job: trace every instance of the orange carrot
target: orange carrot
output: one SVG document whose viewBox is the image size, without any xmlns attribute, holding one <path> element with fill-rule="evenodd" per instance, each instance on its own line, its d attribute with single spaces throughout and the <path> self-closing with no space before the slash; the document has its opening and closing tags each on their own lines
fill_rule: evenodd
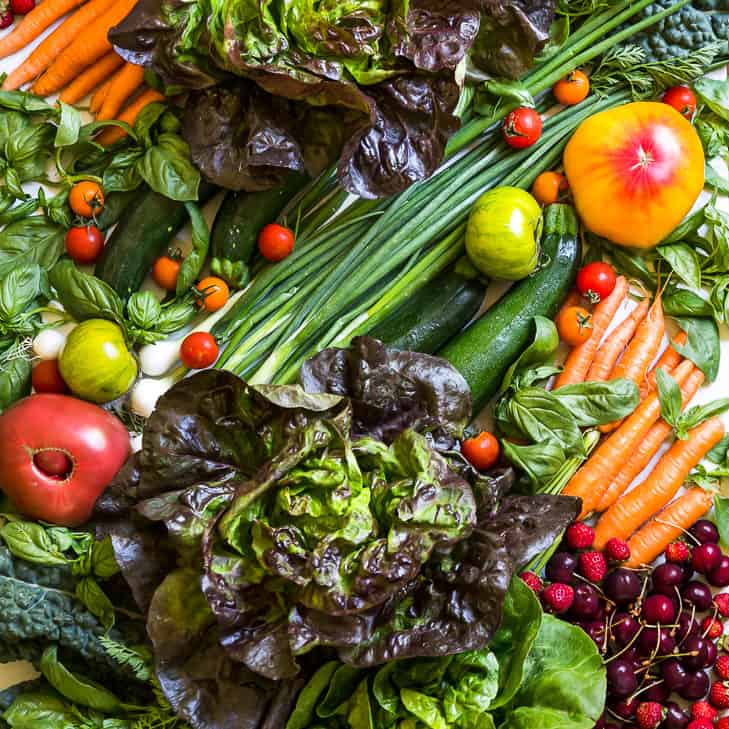
<svg viewBox="0 0 729 729">
<path fill-rule="evenodd" d="M 57 20 L 84 2 L 86 0 L 45 0 L 30 11 L 14 29 L 0 40 L 0 59 L 10 55 L 24 48 L 34 40 Z"/>
<path fill-rule="evenodd" d="M 648 522 L 632 536 L 628 543 L 631 556 L 625 567 L 633 568 L 652 563 L 665 549 L 670 543 L 683 535 L 693 524 L 710 510 L 713 504 L 713 495 L 702 488 L 693 487 L 672 502 L 659 514 Z"/>
<path fill-rule="evenodd" d="M 573 348 L 567 358 L 562 373 L 558 376 L 554 386 L 555 389 L 565 385 L 583 382 L 592 363 L 603 336 L 628 292 L 628 284 L 624 276 L 619 276 L 612 293 L 594 308 L 592 320 L 592 334 L 585 342 Z"/>
<path fill-rule="evenodd" d="M 124 104 L 143 82 L 144 76 L 144 68 L 127 62 L 119 72 L 115 75 L 106 95 L 100 110 L 96 117 L 98 121 L 114 119 L 122 108 Z"/>
<path fill-rule="evenodd" d="M 116 0 L 91 0 L 67 19 L 46 38 L 41 42 L 25 61 L 8 76 L 3 84 L 2 89 L 16 89 L 35 78 L 49 67 L 57 58 L 65 48 L 79 37 L 82 30 L 88 26 L 97 18 L 108 10 Z M 45 0 L 39 7 L 50 0 Z"/>
<path fill-rule="evenodd" d="M 86 68 L 102 57 L 113 48 L 107 36 L 108 31 L 126 17 L 135 5 L 136 0 L 113 0 L 111 7 L 89 24 L 81 34 L 71 40 L 70 44 L 55 58 L 45 73 L 33 86 L 33 92 L 40 96 L 46 96 L 59 90 L 69 83 Z"/>
<path fill-rule="evenodd" d="M 583 504 L 580 519 L 592 512 L 601 499 L 604 491 L 608 487 L 637 445 L 645 436 L 660 416 L 660 404 L 658 395 L 654 392 L 636 408 L 620 427 L 599 445 L 588 460 L 575 474 L 562 492 L 563 495 L 581 497 Z M 688 360 L 680 364 L 672 375 L 681 387 L 695 367 Z"/>
<path fill-rule="evenodd" d="M 91 97 L 89 104 L 89 111 L 93 114 L 99 111 L 108 92 L 111 86 L 113 79 L 113 77 L 99 86 Z"/>
<path fill-rule="evenodd" d="M 671 433 L 672 427 L 661 419 L 651 428 L 629 456 L 627 461 L 605 491 L 596 507 L 596 511 L 603 512 L 613 505 L 618 498 L 624 493 L 635 478 L 641 473 L 658 451 L 661 445 Z M 700 369 L 695 368 L 681 387 L 683 407 L 687 405 L 696 393 L 704 380 L 704 376 Z"/>
<path fill-rule="evenodd" d="M 689 432 L 687 440 L 676 440 L 651 473 L 644 481 L 617 501 L 599 520 L 596 527 L 595 548 L 601 551 L 609 539 L 614 537 L 625 539 L 631 535 L 660 510 L 674 497 L 683 484 L 690 472 L 724 435 L 725 431 L 722 422 L 717 418 L 710 418 Z"/>
<path fill-rule="evenodd" d="M 142 110 L 151 103 L 164 101 L 165 97 L 154 89 L 146 89 L 119 115 L 118 119 L 127 123 L 133 125 L 137 117 Z M 127 133 L 120 127 L 111 126 L 104 129 L 95 140 L 103 145 L 108 146 L 125 137 Z"/>
<path fill-rule="evenodd" d="M 675 350 L 673 345 L 683 346 L 687 339 L 687 334 L 681 330 L 673 339 L 656 363 L 645 381 L 641 383 L 641 399 L 644 399 L 646 395 L 656 387 L 656 371 L 660 368 L 664 369 L 669 375 L 680 362 L 682 358 L 680 354 Z"/>
<path fill-rule="evenodd" d="M 106 55 L 93 66 L 85 71 L 63 90 L 59 97 L 60 100 L 68 104 L 74 104 L 81 100 L 102 83 L 124 63 L 123 59 L 113 51 Z"/>
<path fill-rule="evenodd" d="M 650 305 L 648 298 L 644 298 L 640 303 L 622 323 L 611 332 L 597 352 L 586 377 L 586 381 L 603 381 L 607 380 L 621 354 L 633 337 L 639 325 L 645 317 Z"/>
</svg>

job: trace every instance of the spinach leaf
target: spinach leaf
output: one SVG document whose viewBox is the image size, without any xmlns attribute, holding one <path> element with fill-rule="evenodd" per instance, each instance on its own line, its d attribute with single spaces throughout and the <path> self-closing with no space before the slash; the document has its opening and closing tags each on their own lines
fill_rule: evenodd
<svg viewBox="0 0 729 729">
<path fill-rule="evenodd" d="M 22 347 L 20 340 L 15 340 L 0 356 L 0 413 L 19 399 L 31 393 L 31 364 Z"/>
<path fill-rule="evenodd" d="M 565 386 L 553 391 L 553 394 L 574 418 L 581 427 L 588 427 L 608 423 L 625 417 L 634 411 L 640 401 L 640 395 L 639 388 L 630 380 L 624 377 L 604 382 L 584 382 Z"/>
<path fill-rule="evenodd" d="M 198 197 L 198 189 L 200 182 L 200 174 L 190 161 L 190 149 L 186 142 L 178 135 L 167 133 L 161 133 L 157 139 L 157 143 L 146 150 L 144 157 L 138 161 L 138 169 L 145 182 L 155 191 L 171 199 L 181 201 L 195 201 Z"/>
<path fill-rule="evenodd" d="M 45 729 L 67 729 L 75 724 L 76 716 L 70 707 L 58 696 L 47 692 L 37 691 L 27 691 L 20 694 L 2 716 L 5 721 L 13 729 L 37 729 L 41 727 Z"/>
<path fill-rule="evenodd" d="M 69 561 L 63 554 L 57 545 L 40 524 L 27 521 L 11 521 L 0 527 L 0 536 L 12 554 L 17 557 L 31 563 L 45 565 L 66 565 Z"/>
<path fill-rule="evenodd" d="M 699 100 L 705 104 L 716 114 L 726 121 L 729 121 L 729 82 L 714 79 L 702 78 L 696 81 L 693 88 Z"/>
<path fill-rule="evenodd" d="M 712 305 L 700 296 L 694 292 L 686 289 L 672 288 L 667 291 L 663 297 L 663 304 L 664 314 L 668 316 L 701 317 L 710 317 L 715 315 Z"/>
<path fill-rule="evenodd" d="M 532 486 L 536 488 L 549 482 L 562 466 L 566 459 L 564 451 L 560 446 L 554 443 L 540 443 L 532 445 L 518 445 L 505 439 L 502 443 L 503 456 L 515 466 L 526 474 Z"/>
<path fill-rule="evenodd" d="M 0 232 L 0 278 L 4 277 L 11 271 L 25 263 L 34 262 L 46 270 L 51 270 L 63 251 L 64 243 L 64 230 L 59 226 L 46 220 L 43 216 L 33 216 L 12 223 Z"/>
<path fill-rule="evenodd" d="M 55 148 L 71 146 L 78 141 L 81 127 L 81 118 L 80 113 L 75 107 L 60 101 L 61 110 L 59 123 L 56 132 L 54 143 Z"/>
<path fill-rule="evenodd" d="M 544 316 L 534 316 L 535 333 L 532 342 L 509 368 L 506 373 L 502 382 L 500 393 L 504 393 L 510 386 L 516 376 L 540 365 L 553 364 L 553 357 L 559 345 L 559 336 L 554 322 Z"/>
<path fill-rule="evenodd" d="M 701 270 L 699 258 L 695 251 L 688 245 L 684 243 L 674 243 L 659 246 L 656 251 L 669 265 L 674 272 L 685 284 L 691 288 L 699 289 L 701 286 Z"/>
<path fill-rule="evenodd" d="M 94 578 L 88 576 L 83 578 L 75 585 L 75 595 L 82 602 L 89 612 L 98 618 L 100 623 L 108 630 L 112 627 L 115 621 L 114 607 L 109 598 L 103 591 Z"/>
<path fill-rule="evenodd" d="M 704 374 L 708 382 L 713 382 L 718 374 L 721 353 L 718 327 L 712 319 L 689 317 L 675 317 L 680 328 L 687 334 L 687 342 L 683 345 L 673 345 L 677 352 L 693 362 Z"/>
<path fill-rule="evenodd" d="M 210 244 L 210 232 L 206 222 L 198 206 L 191 202 L 186 202 L 185 206 L 190 217 L 192 230 L 192 249 L 182 262 L 178 275 L 176 287 L 177 296 L 183 296 L 190 288 L 199 275 L 205 262 Z M 206 292 L 200 292 L 204 296 Z"/>
<path fill-rule="evenodd" d="M 720 536 L 722 551 L 726 552 L 729 548 L 729 498 L 723 497 L 716 495 L 714 501 L 714 520 Z"/>
</svg>

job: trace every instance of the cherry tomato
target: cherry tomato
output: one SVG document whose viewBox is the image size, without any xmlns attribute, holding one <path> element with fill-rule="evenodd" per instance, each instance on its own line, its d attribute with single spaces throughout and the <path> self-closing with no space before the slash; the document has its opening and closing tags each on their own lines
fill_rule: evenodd
<svg viewBox="0 0 729 729">
<path fill-rule="evenodd" d="M 541 135 L 542 131 L 542 121 L 540 115 L 534 109 L 527 107 L 519 107 L 508 114 L 504 120 L 502 127 L 502 133 L 505 140 L 511 147 L 519 149 L 528 147 L 537 142 Z"/>
<path fill-rule="evenodd" d="M 494 435 L 486 431 L 482 431 L 477 435 L 471 438 L 464 440 L 461 444 L 461 450 L 464 456 L 476 470 L 485 471 L 493 467 L 499 459 L 500 453 L 500 446 L 498 441 Z"/>
<path fill-rule="evenodd" d="M 177 281 L 182 261 L 179 255 L 164 255 L 158 258 L 153 265 L 152 270 L 152 278 L 161 288 L 171 292 L 176 290 Z"/>
<path fill-rule="evenodd" d="M 590 85 L 588 77 L 581 70 L 575 70 L 556 83 L 553 87 L 552 91 L 558 103 L 567 106 L 575 105 L 581 102 L 588 96 L 590 89 Z"/>
<path fill-rule="evenodd" d="M 16 15 L 23 15 L 27 14 L 31 12 L 35 6 L 35 0 L 10 0 L 10 11 Z"/>
<path fill-rule="evenodd" d="M 542 173 L 538 176 L 533 184 L 531 191 L 532 196 L 542 205 L 547 205 L 555 203 L 559 200 L 561 195 L 566 192 L 568 188 L 568 184 L 565 176 L 558 172 L 550 171 Z"/>
<path fill-rule="evenodd" d="M 60 373 L 57 359 L 50 359 L 48 360 L 42 360 L 33 368 L 31 376 L 32 385 L 37 393 L 64 393 L 68 391 L 68 388 Z"/>
<path fill-rule="evenodd" d="M 604 262 L 596 261 L 583 266 L 579 271 L 577 275 L 576 284 L 578 291 L 592 303 L 597 303 L 611 294 L 616 284 L 616 274 L 612 266 Z"/>
<path fill-rule="evenodd" d="M 283 260 L 293 251 L 295 241 L 293 231 L 283 226 L 276 224 L 268 224 L 263 227 L 260 232 L 258 238 L 258 245 L 260 253 L 269 261 L 276 262 Z"/>
<path fill-rule="evenodd" d="M 69 204 L 74 213 L 82 217 L 90 218 L 101 212 L 104 206 L 104 195 L 100 186 L 95 182 L 86 180 L 76 183 L 71 189 L 69 196 Z"/>
<path fill-rule="evenodd" d="M 210 367 L 216 360 L 219 353 L 219 349 L 215 339 L 212 335 L 206 332 L 194 332 L 185 337 L 181 345 L 180 352 L 180 356 L 183 364 L 190 369 L 200 369 Z"/>
<path fill-rule="evenodd" d="M 686 118 L 691 119 L 697 108 L 697 100 L 693 91 L 687 86 L 680 85 L 669 88 L 664 94 L 662 98 L 663 102 L 671 106 Z"/>
<path fill-rule="evenodd" d="M 227 302 L 229 298 L 229 287 L 223 279 L 211 276 L 202 279 L 196 286 L 196 288 L 202 298 L 201 303 L 207 311 L 212 312 L 216 311 L 223 307 Z"/>
<path fill-rule="evenodd" d="M 104 245 L 104 236 L 100 229 L 93 225 L 71 227 L 67 232 L 65 238 L 65 247 L 68 254 L 75 262 L 83 264 L 93 263 L 100 255 Z"/>
<path fill-rule="evenodd" d="M 592 316 L 588 310 L 582 307 L 576 306 L 572 306 L 565 309 L 558 314 L 556 321 L 558 332 L 560 337 L 563 341 L 571 346 L 576 346 L 589 339 L 592 332 Z"/>
</svg>

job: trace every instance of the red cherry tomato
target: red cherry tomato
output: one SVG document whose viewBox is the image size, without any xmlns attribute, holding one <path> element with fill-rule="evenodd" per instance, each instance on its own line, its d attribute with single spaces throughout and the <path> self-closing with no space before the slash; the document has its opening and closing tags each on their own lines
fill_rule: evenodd
<svg viewBox="0 0 729 729">
<path fill-rule="evenodd" d="M 76 263 L 86 264 L 95 262 L 103 250 L 104 242 L 104 236 L 98 227 L 91 225 L 86 226 L 78 226 L 70 228 L 67 232 L 65 238 L 65 246 L 68 254 Z"/>
<path fill-rule="evenodd" d="M 697 108 L 697 100 L 695 94 L 689 87 L 680 85 L 669 88 L 664 94 L 662 98 L 663 102 L 671 106 L 686 118 L 691 119 Z"/>
<path fill-rule="evenodd" d="M 494 435 L 486 431 L 483 431 L 474 437 L 464 440 L 461 444 L 461 450 L 464 456 L 476 470 L 485 471 L 493 467 L 499 459 L 500 453 L 500 446 L 498 441 Z"/>
<path fill-rule="evenodd" d="M 23 15 L 27 14 L 31 12 L 35 6 L 35 0 L 10 0 L 10 10 L 13 14 L 18 15 Z"/>
<path fill-rule="evenodd" d="M 50 360 L 42 360 L 33 368 L 31 377 L 32 385 L 37 393 L 64 393 L 68 390 L 67 386 L 60 373 L 57 360 L 52 359 Z"/>
<path fill-rule="evenodd" d="M 193 332 L 186 337 L 183 341 L 180 350 L 180 356 L 184 365 L 190 369 L 201 369 L 209 367 L 216 361 L 219 353 L 219 349 L 215 339 L 212 335 L 206 332 Z"/>
<path fill-rule="evenodd" d="M 276 224 L 268 224 L 263 227 L 260 232 L 258 238 L 258 245 L 260 253 L 269 261 L 276 262 L 283 260 L 293 251 L 295 241 L 293 231 L 283 226 Z"/>
<path fill-rule="evenodd" d="M 528 147 L 537 142 L 541 135 L 542 131 L 542 121 L 540 115 L 534 109 L 527 107 L 519 107 L 508 114 L 505 119 L 502 126 L 502 133 L 506 143 L 512 147 L 520 149 Z"/>
<path fill-rule="evenodd" d="M 580 293 L 593 303 L 597 303 L 611 294 L 616 284 L 616 274 L 613 268 L 609 264 L 597 261 L 586 265 L 581 268 L 577 275 L 576 285 Z"/>
</svg>

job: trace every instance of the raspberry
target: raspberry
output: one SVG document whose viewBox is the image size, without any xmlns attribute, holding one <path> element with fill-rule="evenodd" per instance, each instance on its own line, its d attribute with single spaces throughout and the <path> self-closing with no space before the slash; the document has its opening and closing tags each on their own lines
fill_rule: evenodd
<svg viewBox="0 0 729 729">
<path fill-rule="evenodd" d="M 716 672 L 721 679 L 725 680 L 729 679 L 729 655 L 722 655 L 718 657 L 714 667 Z"/>
<path fill-rule="evenodd" d="M 682 563 L 689 561 L 691 557 L 690 551 L 687 545 L 683 542 L 677 541 L 669 544 L 665 551 L 665 557 L 667 562 Z"/>
<path fill-rule="evenodd" d="M 539 576 L 532 572 L 524 572 L 520 574 L 520 577 L 525 583 L 534 593 L 538 595 L 542 592 L 543 588 L 543 583 Z"/>
<path fill-rule="evenodd" d="M 638 705 L 636 716 L 636 722 L 641 729 L 657 729 L 665 717 L 665 709 L 658 702 L 643 702 Z"/>
<path fill-rule="evenodd" d="M 698 701 L 691 706 L 691 714 L 693 719 L 701 719 L 706 720 L 712 723 L 715 721 L 718 713 L 716 709 L 707 701 Z"/>
<path fill-rule="evenodd" d="M 547 608 L 557 614 L 566 612 L 572 605 L 574 598 L 574 591 L 572 587 L 563 583 L 554 583 L 543 589 L 542 598 Z"/>
<path fill-rule="evenodd" d="M 630 557 L 630 550 L 626 542 L 617 538 L 611 538 L 605 546 L 604 553 L 608 560 L 615 562 L 622 562 L 627 561 Z"/>
<path fill-rule="evenodd" d="M 711 687 L 709 695 L 709 701 L 716 709 L 725 709 L 729 708 L 729 695 L 728 684 L 723 682 L 715 682 Z"/>
<path fill-rule="evenodd" d="M 686 729 L 714 729 L 713 723 L 704 719 L 695 719 L 687 725 Z"/>
<path fill-rule="evenodd" d="M 715 640 L 723 634 L 723 625 L 721 621 L 712 616 L 707 616 L 702 622 L 701 626 L 703 635 L 711 640 Z"/>
<path fill-rule="evenodd" d="M 607 565 L 605 557 L 602 553 L 595 551 L 591 551 L 580 554 L 579 559 L 579 572 L 588 580 L 595 583 L 601 582 L 604 578 L 607 572 Z"/>
<path fill-rule="evenodd" d="M 575 550 L 582 549 L 589 549 L 593 545 L 595 537 L 595 530 L 590 526 L 583 522 L 575 522 L 567 528 L 565 537 L 569 547 Z"/>
<path fill-rule="evenodd" d="M 729 617 L 729 593 L 722 593 L 714 596 L 714 603 L 717 608 L 719 613 L 724 617 Z"/>
</svg>

